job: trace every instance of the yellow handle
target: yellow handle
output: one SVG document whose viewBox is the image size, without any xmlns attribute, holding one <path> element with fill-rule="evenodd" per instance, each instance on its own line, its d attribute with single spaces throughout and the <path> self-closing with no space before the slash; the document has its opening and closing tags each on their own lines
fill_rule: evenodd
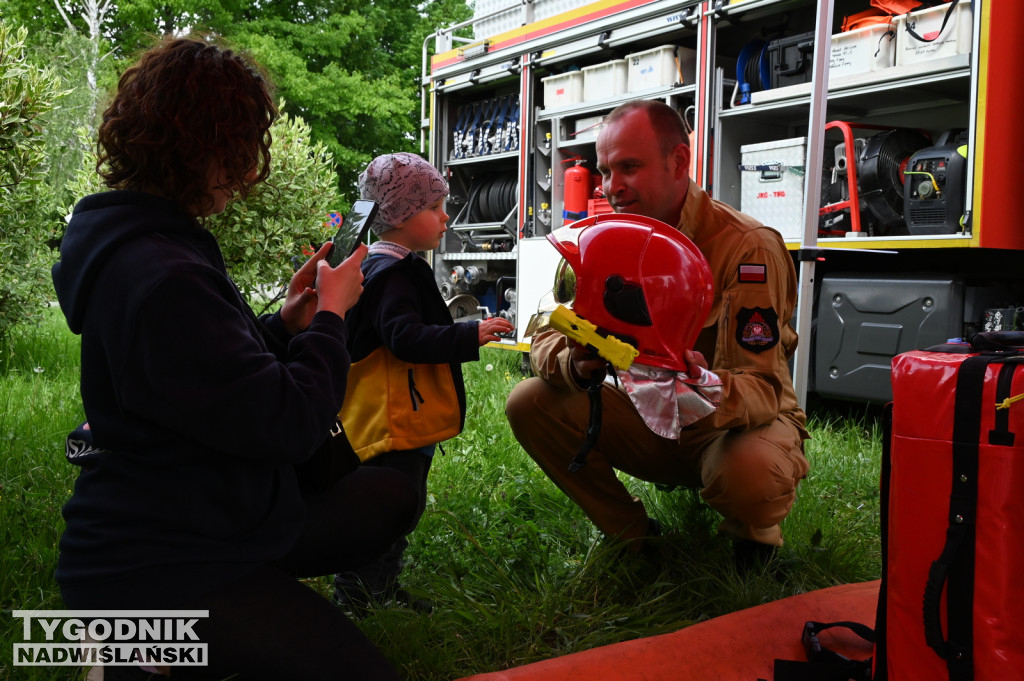
<svg viewBox="0 0 1024 681">
<path fill-rule="evenodd" d="M 564 306 L 560 305 L 550 314 L 550 325 L 570 338 L 580 343 L 590 347 L 619 370 L 627 370 L 639 353 L 637 349 L 611 335 L 604 336 L 597 332 L 597 327 Z"/>
</svg>

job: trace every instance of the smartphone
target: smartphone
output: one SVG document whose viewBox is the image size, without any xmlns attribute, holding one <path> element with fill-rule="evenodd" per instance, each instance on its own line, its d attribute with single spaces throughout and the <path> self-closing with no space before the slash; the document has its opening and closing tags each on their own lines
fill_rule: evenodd
<svg viewBox="0 0 1024 681">
<path fill-rule="evenodd" d="M 365 241 L 378 210 L 378 203 L 368 200 L 356 200 L 350 210 L 345 216 L 332 240 L 332 247 L 328 255 L 327 260 L 332 267 L 336 267 L 345 259 L 352 254 L 359 244 Z"/>
</svg>

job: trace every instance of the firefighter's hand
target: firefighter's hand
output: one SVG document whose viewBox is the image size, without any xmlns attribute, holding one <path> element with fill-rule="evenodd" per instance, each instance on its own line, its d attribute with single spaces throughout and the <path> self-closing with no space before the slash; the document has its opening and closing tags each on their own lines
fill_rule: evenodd
<svg viewBox="0 0 1024 681">
<path fill-rule="evenodd" d="M 702 353 L 694 350 L 686 350 L 684 356 L 687 366 L 687 374 L 690 378 L 694 378 L 700 375 L 702 369 L 708 369 L 708 364 Z"/>
<path fill-rule="evenodd" d="M 507 334 L 513 330 L 512 324 L 506 319 L 502 317 L 491 317 L 491 318 L 480 321 L 478 326 L 479 342 L 481 346 L 489 342 L 500 340 L 501 336 L 497 334 Z"/>
<path fill-rule="evenodd" d="M 603 381 L 607 373 L 608 362 L 594 351 L 571 339 L 567 339 L 569 350 L 569 366 L 574 379 L 580 386 L 588 386 L 596 382 Z"/>
</svg>

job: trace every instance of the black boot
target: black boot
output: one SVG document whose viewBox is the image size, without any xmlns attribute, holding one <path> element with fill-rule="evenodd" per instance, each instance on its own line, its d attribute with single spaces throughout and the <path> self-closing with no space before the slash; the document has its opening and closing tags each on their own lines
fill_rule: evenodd
<svg viewBox="0 0 1024 681">
<path fill-rule="evenodd" d="M 773 575 L 778 568 L 777 553 L 777 546 L 765 544 L 748 539 L 735 539 L 733 543 L 734 557 L 734 563 L 739 574 L 746 575 L 752 572 L 766 571 Z"/>
</svg>

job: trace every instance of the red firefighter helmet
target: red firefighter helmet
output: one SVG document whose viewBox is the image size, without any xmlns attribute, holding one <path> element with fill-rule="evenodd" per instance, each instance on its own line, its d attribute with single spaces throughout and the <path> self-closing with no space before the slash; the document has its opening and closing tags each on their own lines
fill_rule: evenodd
<svg viewBox="0 0 1024 681">
<path fill-rule="evenodd" d="M 554 230 L 547 237 L 564 258 L 556 273 L 555 296 L 559 303 L 571 303 L 575 313 L 604 331 L 634 345 L 640 351 L 636 362 L 678 371 L 686 371 L 685 350 L 692 348 L 710 310 L 713 293 L 712 275 L 704 257 L 694 244 L 676 229 L 655 219 L 633 214 L 603 214 L 589 217 Z"/>
</svg>

